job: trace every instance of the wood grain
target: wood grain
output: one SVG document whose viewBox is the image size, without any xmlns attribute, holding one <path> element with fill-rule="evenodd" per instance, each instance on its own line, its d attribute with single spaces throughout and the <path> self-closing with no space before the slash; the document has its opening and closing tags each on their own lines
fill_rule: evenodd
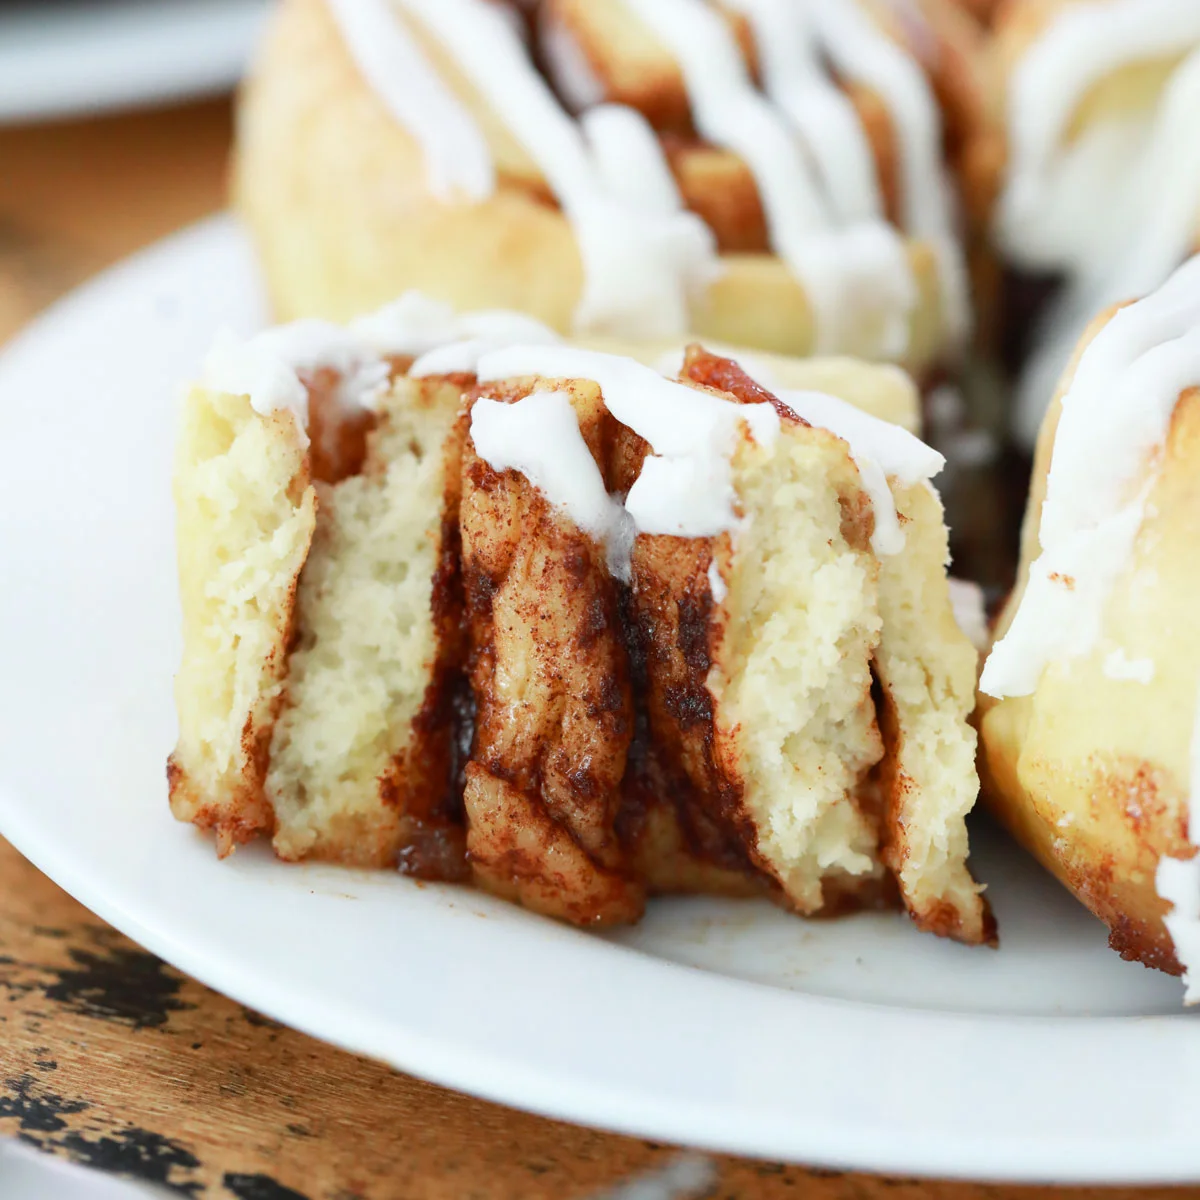
<svg viewBox="0 0 1200 1200">
<path fill-rule="evenodd" d="M 181 975 L 104 925 L 0 841 L 0 1132 L 97 1168 L 158 1182 L 181 1195 L 249 1200 L 557 1200 L 594 1194 L 635 1173 L 677 1161 L 678 1150 L 570 1126 L 459 1096 L 280 1027 Z M 0 132 L 0 340 L 58 295 L 106 264 L 221 205 L 230 125 L 229 105 L 216 103 L 158 113 Z M 1042 1200 L 1083 1194 L 1061 1190 L 893 1180 L 720 1158 L 705 1196 L 715 1200 Z M 1156 1200 L 1178 1194 L 1165 1189 L 1116 1189 L 1111 1200 Z"/>
</svg>

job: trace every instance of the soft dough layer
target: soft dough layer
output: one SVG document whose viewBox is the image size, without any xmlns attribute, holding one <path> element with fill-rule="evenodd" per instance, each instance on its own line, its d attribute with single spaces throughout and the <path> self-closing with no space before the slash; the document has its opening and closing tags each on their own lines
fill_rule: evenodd
<svg viewBox="0 0 1200 1200">
<path fill-rule="evenodd" d="M 749 521 L 733 553 L 726 551 L 725 584 L 727 593 L 714 618 L 713 668 L 706 682 L 714 704 L 718 762 L 741 789 L 741 808 L 754 825 L 757 856 L 799 912 L 817 912 L 825 903 L 826 881 L 838 896 L 868 881 L 876 886 L 883 873 L 877 854 L 879 829 L 858 795 L 867 773 L 883 754 L 871 692 L 871 659 L 882 629 L 878 600 L 878 566 L 869 549 L 870 508 L 843 442 L 824 431 L 794 424 L 768 450 L 743 446 L 734 465 L 738 494 Z"/>
<path fill-rule="evenodd" d="M 263 791 L 269 743 L 282 696 L 298 579 L 313 537 L 317 506 L 304 447 L 290 414 L 281 411 L 263 420 L 252 409 L 248 398 L 195 388 L 185 402 L 174 481 L 184 654 L 175 689 L 181 735 L 168 767 L 172 811 L 178 819 L 215 831 L 220 854 L 273 828 L 275 818 Z"/>
<path fill-rule="evenodd" d="M 320 513 L 312 549 L 302 575 L 297 600 L 296 641 L 289 658 L 285 699 L 272 742 L 266 789 L 276 816 L 275 850 L 287 859 L 311 858 L 378 866 L 405 862 L 440 875 L 439 859 L 461 857 L 461 836 L 452 826 L 453 674 L 462 661 L 457 515 L 462 427 L 461 391 L 452 384 L 399 379 L 385 399 L 360 472 L 333 485 L 318 484 Z"/>
<path fill-rule="evenodd" d="M 967 867 L 968 839 L 965 818 L 977 800 L 976 733 L 968 721 L 974 709 L 977 654 L 956 623 L 946 577 L 949 553 L 940 502 L 931 487 L 922 484 L 893 490 L 907 539 L 904 554 L 881 558 L 879 590 L 882 631 L 874 662 L 881 692 L 880 719 L 887 750 L 881 773 L 885 798 L 883 860 L 896 877 L 907 910 L 921 928 L 971 943 L 995 941 L 995 921 Z"/>
</svg>

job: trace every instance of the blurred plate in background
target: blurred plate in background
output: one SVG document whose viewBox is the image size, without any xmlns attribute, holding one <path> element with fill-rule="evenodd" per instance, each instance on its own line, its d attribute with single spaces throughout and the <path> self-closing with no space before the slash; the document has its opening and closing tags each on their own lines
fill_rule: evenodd
<svg viewBox="0 0 1200 1200">
<path fill-rule="evenodd" d="M 167 1200 L 168 1192 L 106 1174 L 101 1170 L 86 1169 L 39 1152 L 18 1142 L 0 1139 L 0 1196 L 5 1200 Z"/>
<path fill-rule="evenodd" d="M 253 50 L 269 5 L 269 0 L 21 0 L 0 2 L 0 123 L 96 113 L 117 109 L 169 102 L 223 92 L 237 83 Z"/>
</svg>

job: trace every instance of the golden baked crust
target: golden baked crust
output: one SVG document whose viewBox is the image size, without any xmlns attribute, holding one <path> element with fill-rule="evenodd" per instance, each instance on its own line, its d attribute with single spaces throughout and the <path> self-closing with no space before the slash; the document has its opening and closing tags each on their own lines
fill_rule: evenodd
<svg viewBox="0 0 1200 1200">
<path fill-rule="evenodd" d="M 623 923 L 641 915 L 645 890 L 626 873 L 615 827 L 635 717 L 615 584 L 607 569 L 604 547 L 551 505 L 520 472 L 493 470 L 468 444 L 464 458 L 461 518 L 463 567 L 471 641 L 470 679 L 475 700 L 475 730 L 464 795 L 472 879 L 481 886 L 535 910 L 581 925 Z M 603 464 L 616 427 L 594 383 L 558 382 L 555 389 L 569 392 L 582 435 L 598 464 Z M 533 388 L 488 389 L 489 397 L 514 403 Z"/>
<path fill-rule="evenodd" d="M 423 153 L 362 79 L 323 0 L 286 0 L 272 21 L 270 36 L 241 96 L 233 174 L 234 198 L 255 239 L 276 313 L 282 318 L 318 315 L 341 321 L 378 306 L 411 287 L 446 300 L 459 309 L 500 307 L 528 312 L 560 331 L 570 331 L 583 286 L 582 264 L 572 231 L 525 152 L 446 62 L 437 61 L 485 130 L 500 176 L 493 196 L 477 204 L 441 204 L 426 189 Z M 782 261 L 768 252 L 761 205 L 745 167 L 730 154 L 698 142 L 675 109 L 685 100 L 676 78 L 660 79 L 662 50 L 624 13 L 619 38 L 596 26 L 617 18 L 602 4 L 561 3 L 562 17 L 589 27 L 588 53 L 609 63 L 614 91 L 631 99 L 662 126 L 671 166 L 688 204 L 711 223 L 723 252 L 723 274 L 692 303 L 690 329 L 702 337 L 790 354 L 812 353 L 816 337 L 811 300 Z M 948 152 L 971 214 L 983 214 L 994 192 L 994 135 L 975 75 L 983 54 L 958 20 L 932 19 L 939 41 L 920 56 L 946 109 Z M 913 241 L 906 247 L 918 293 L 905 363 L 922 373 L 944 356 L 948 342 L 937 260 L 930 244 Z M 879 99 L 858 89 L 852 91 L 880 163 L 881 177 L 895 207 L 895 146 Z"/>
<path fill-rule="evenodd" d="M 264 794 L 268 750 L 280 704 L 292 631 L 298 578 L 313 537 L 318 509 L 306 454 L 290 414 L 278 413 L 264 419 L 253 412 L 248 399 L 195 388 L 186 399 L 180 431 L 174 481 L 184 651 L 175 689 L 180 729 L 178 743 L 168 762 L 170 804 L 176 818 L 214 832 L 219 855 L 274 829 L 274 813 Z"/>
<path fill-rule="evenodd" d="M 334 483 L 318 483 L 321 507 L 312 548 L 299 582 L 295 636 L 288 658 L 285 698 L 274 732 L 266 783 L 276 819 L 273 845 L 280 857 L 401 868 L 438 879 L 464 873 L 460 809 L 456 793 L 454 687 L 464 656 L 457 518 L 462 440 L 466 432 L 460 385 L 447 381 L 400 378 L 394 381 L 366 440 L 360 469 Z"/>
<path fill-rule="evenodd" d="M 1194 850 L 1187 837 L 1188 751 L 1200 663 L 1200 645 L 1194 636 L 1195 531 L 1200 521 L 1200 481 L 1194 467 L 1200 448 L 1200 392 L 1193 388 L 1180 397 L 1130 564 L 1113 586 L 1105 614 L 1104 635 L 1133 657 L 1150 657 L 1157 666 L 1150 684 L 1118 680 L 1105 675 L 1103 650 L 1046 668 L 1033 695 L 1000 699 L 980 695 L 981 771 L 986 802 L 1027 848 L 1110 928 L 1110 945 L 1123 956 L 1176 974 L 1181 970 L 1162 919 L 1168 905 L 1156 894 L 1155 873 L 1160 856 L 1189 857 Z M 997 640 L 1006 632 L 1023 594 L 1030 566 L 1039 551 L 1038 526 L 1063 393 L 1083 351 L 1116 310 L 1111 308 L 1091 324 L 1041 428 L 1024 531 L 1021 575 L 995 630 Z"/>
<path fill-rule="evenodd" d="M 879 688 L 879 719 L 886 749 L 879 776 L 884 799 L 881 857 L 896 878 L 904 905 L 918 928 L 971 944 L 996 943 L 996 925 L 988 903 L 967 867 L 968 839 L 965 818 L 979 797 L 975 731 L 968 722 L 974 708 L 978 655 L 955 622 L 945 568 L 950 555 L 940 501 L 932 489 L 922 484 L 905 488 L 893 483 L 897 512 L 906 532 L 904 553 L 880 559 L 880 604 L 883 626 L 873 665 Z"/>
<path fill-rule="evenodd" d="M 184 658 L 176 685 L 181 737 L 168 766 L 173 813 L 216 834 L 219 854 L 261 834 L 269 834 L 280 857 L 400 868 L 440 879 L 463 875 L 465 851 L 456 758 L 455 690 L 465 655 L 458 541 L 460 466 L 465 423 L 459 382 L 396 379 L 376 414 L 344 411 L 336 400 L 337 376 L 325 369 L 307 375 L 309 441 L 288 410 L 259 416 L 248 397 L 195 389 L 186 404 L 175 481 L 181 592 L 184 612 Z"/>
</svg>

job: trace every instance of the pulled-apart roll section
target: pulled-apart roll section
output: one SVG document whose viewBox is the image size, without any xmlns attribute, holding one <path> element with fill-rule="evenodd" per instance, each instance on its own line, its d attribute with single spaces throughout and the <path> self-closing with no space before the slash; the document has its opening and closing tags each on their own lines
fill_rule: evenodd
<svg viewBox="0 0 1200 1200">
<path fill-rule="evenodd" d="M 500 315 L 460 317 L 410 298 L 347 329 L 308 321 L 222 348 L 188 403 L 177 488 L 186 649 L 178 686 L 181 738 L 170 765 L 175 815 L 217 832 L 219 852 L 266 833 L 282 857 L 391 867 L 436 879 L 463 880 L 536 911 L 580 925 L 628 923 L 641 916 L 648 895 L 676 890 L 766 896 L 803 915 L 903 904 L 919 927 L 970 943 L 994 941 L 994 923 L 967 866 L 966 816 L 978 793 L 970 722 L 977 654 L 952 617 L 941 506 L 928 482 L 942 460 L 912 434 L 869 411 L 914 419 L 916 393 L 899 372 L 845 361 L 758 365 L 753 379 L 737 363 L 692 346 L 671 376 L 623 355 L 572 348 L 525 322 L 515 338 Z M 246 438 L 260 469 L 247 470 Z"/>
</svg>

